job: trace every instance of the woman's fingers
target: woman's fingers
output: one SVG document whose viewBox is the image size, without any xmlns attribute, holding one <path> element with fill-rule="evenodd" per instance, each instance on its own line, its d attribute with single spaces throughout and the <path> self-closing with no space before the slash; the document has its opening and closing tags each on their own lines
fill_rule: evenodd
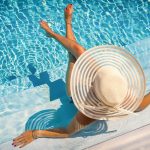
<svg viewBox="0 0 150 150">
<path fill-rule="evenodd" d="M 23 134 L 21 134 L 21 135 L 17 137 L 14 139 L 12 140 L 14 141 L 19 139 L 23 137 Z"/>
<path fill-rule="evenodd" d="M 22 144 L 19 148 L 21 148 L 25 146 L 31 142 L 26 142 Z"/>
<path fill-rule="evenodd" d="M 29 141 L 27 141 L 23 143 L 22 144 L 19 148 L 21 148 L 32 142 L 30 139 Z"/>
<path fill-rule="evenodd" d="M 14 144 L 14 146 L 19 146 L 27 142 L 25 141 L 27 140 L 21 140 L 23 141 L 19 141 Z"/>
<path fill-rule="evenodd" d="M 27 131 L 25 132 L 13 140 L 13 141 L 12 145 L 16 146 L 20 146 L 20 148 L 21 148 L 28 144 L 34 140 L 32 136 L 32 131 Z"/>
<path fill-rule="evenodd" d="M 16 146 L 20 146 L 18 147 L 21 148 L 30 143 L 31 142 L 33 141 L 26 138 L 23 139 L 21 139 L 13 143 L 15 144 L 12 145 Z"/>
<path fill-rule="evenodd" d="M 17 146 L 20 148 L 21 148 L 28 144 L 29 143 L 31 143 L 25 140 L 22 141 L 21 141 L 15 144 L 17 145 L 14 146 L 18 147 Z"/>
<path fill-rule="evenodd" d="M 13 144 L 14 145 L 18 144 L 18 143 L 26 141 L 23 139 L 25 138 L 21 138 L 19 139 L 14 141 Z"/>
</svg>

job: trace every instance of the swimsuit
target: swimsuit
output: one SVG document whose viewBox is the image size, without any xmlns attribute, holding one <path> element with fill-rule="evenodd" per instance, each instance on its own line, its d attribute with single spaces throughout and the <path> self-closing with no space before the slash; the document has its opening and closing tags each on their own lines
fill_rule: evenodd
<svg viewBox="0 0 150 150">
<path fill-rule="evenodd" d="M 69 96 L 70 102 L 71 103 L 73 103 L 73 100 L 71 96 Z"/>
<path fill-rule="evenodd" d="M 86 125 L 81 124 L 78 120 L 77 121 L 76 114 L 70 123 L 68 127 L 69 132 L 71 133 L 75 131 L 76 132 L 77 132 L 82 129 L 85 128 Z M 71 103 L 73 103 L 73 100 L 71 96 L 69 96 L 70 102 Z"/>
<path fill-rule="evenodd" d="M 74 134 L 74 133 L 79 131 L 84 128 L 86 128 L 84 127 L 88 125 L 84 125 L 80 123 L 79 122 L 76 117 L 77 116 L 75 116 L 67 128 L 69 132 Z"/>
</svg>

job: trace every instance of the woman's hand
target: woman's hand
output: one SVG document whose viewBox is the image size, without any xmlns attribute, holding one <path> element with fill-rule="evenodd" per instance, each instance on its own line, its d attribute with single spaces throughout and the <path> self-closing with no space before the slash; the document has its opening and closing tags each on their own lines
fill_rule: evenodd
<svg viewBox="0 0 150 150">
<path fill-rule="evenodd" d="M 45 30 L 46 30 L 50 29 L 47 22 L 42 20 L 41 22 L 40 20 L 40 26 Z"/>
<path fill-rule="evenodd" d="M 13 140 L 12 146 L 13 144 L 16 148 L 16 146 L 21 146 L 18 148 L 21 148 L 28 144 L 34 140 L 31 129 L 30 131 L 27 131 L 23 133 L 19 136 L 14 139 Z"/>
</svg>

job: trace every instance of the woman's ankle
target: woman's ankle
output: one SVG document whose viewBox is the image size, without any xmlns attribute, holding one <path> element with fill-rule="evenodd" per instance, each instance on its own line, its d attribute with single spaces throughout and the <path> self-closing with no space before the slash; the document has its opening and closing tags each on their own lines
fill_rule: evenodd
<svg viewBox="0 0 150 150">
<path fill-rule="evenodd" d="M 65 20 L 66 24 L 72 24 L 72 18 L 67 19 Z"/>
</svg>

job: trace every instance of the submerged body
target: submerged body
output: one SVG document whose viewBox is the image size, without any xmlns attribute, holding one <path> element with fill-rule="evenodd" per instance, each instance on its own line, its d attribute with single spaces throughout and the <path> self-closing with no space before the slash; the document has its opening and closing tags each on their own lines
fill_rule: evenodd
<svg viewBox="0 0 150 150">
<path fill-rule="evenodd" d="M 65 8 L 64 12 L 65 12 L 66 32 L 66 37 L 60 36 L 62 35 L 57 34 L 50 29 L 47 23 L 48 22 L 42 21 L 40 23 L 41 27 L 44 29 L 49 36 L 50 38 L 54 38 L 55 39 L 67 49 L 69 58 L 68 67 L 66 78 L 66 88 L 68 96 L 71 96 L 70 85 L 70 79 L 72 70 L 74 65 L 76 61 L 80 56 L 82 54 L 85 52 L 85 48 L 80 45 L 77 43 L 73 32 L 72 27 L 71 21 L 72 21 L 73 6 L 74 5 L 70 4 Z M 28 144 L 34 140 L 38 138 L 45 137 L 65 138 L 70 136 L 76 132 L 84 128 L 91 123 L 95 121 L 95 120 L 86 116 L 79 111 L 77 113 L 66 129 L 61 129 L 39 130 L 30 130 L 23 133 L 19 136 L 14 139 L 13 141 L 13 145 L 16 146 L 23 147 Z M 142 110 L 146 108 L 150 103 L 150 94 L 146 94 L 141 104 L 137 110 L 135 111 L 137 112 Z"/>
</svg>

